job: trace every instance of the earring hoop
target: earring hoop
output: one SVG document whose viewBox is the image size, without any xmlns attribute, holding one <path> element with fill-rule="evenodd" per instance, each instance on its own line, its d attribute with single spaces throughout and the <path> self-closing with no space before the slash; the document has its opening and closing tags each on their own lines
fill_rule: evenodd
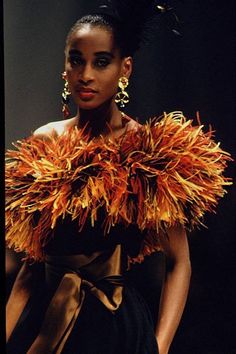
<svg viewBox="0 0 236 354">
<path fill-rule="evenodd" d="M 129 82 L 128 78 L 124 77 L 120 77 L 118 82 L 118 86 L 120 89 L 120 91 L 116 94 L 115 98 L 115 102 L 119 104 L 121 108 L 124 108 L 125 106 L 125 104 L 129 103 L 129 95 L 127 91 L 125 91 L 125 90 L 129 84 Z"/>
<path fill-rule="evenodd" d="M 65 70 L 62 74 L 62 78 L 65 82 L 63 91 L 61 95 L 62 105 L 62 112 L 65 119 L 70 115 L 70 111 L 68 105 L 70 101 L 70 99 L 71 91 L 70 93 L 68 82 L 66 78 L 66 73 Z"/>
</svg>

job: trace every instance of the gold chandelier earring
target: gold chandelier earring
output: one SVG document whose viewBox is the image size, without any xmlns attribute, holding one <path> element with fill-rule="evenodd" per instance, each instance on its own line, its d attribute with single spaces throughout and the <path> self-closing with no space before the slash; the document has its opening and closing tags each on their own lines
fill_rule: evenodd
<svg viewBox="0 0 236 354">
<path fill-rule="evenodd" d="M 121 108 L 125 107 L 125 104 L 129 103 L 129 95 L 127 91 L 125 91 L 126 87 L 128 86 L 129 82 L 128 78 L 124 77 L 121 77 L 118 82 L 118 86 L 120 89 L 120 91 L 116 94 L 115 101 L 115 102 L 119 104 Z"/>
<path fill-rule="evenodd" d="M 70 93 L 68 82 L 66 78 L 66 72 L 63 72 L 62 74 L 62 78 L 65 82 L 64 84 L 64 88 L 61 96 L 62 98 L 62 112 L 65 119 L 70 115 L 69 107 L 68 106 L 70 99 L 71 91 Z"/>
</svg>

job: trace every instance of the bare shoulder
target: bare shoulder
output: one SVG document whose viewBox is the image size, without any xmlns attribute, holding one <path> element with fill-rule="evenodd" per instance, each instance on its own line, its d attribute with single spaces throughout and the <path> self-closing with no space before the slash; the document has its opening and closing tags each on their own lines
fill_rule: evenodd
<svg viewBox="0 0 236 354">
<path fill-rule="evenodd" d="M 33 133 L 34 136 L 41 137 L 47 137 L 53 134 L 55 134 L 59 136 L 63 134 L 65 131 L 71 127 L 75 126 L 77 123 L 77 119 L 78 118 L 74 117 L 73 118 L 65 120 L 50 122 L 36 129 Z"/>
<path fill-rule="evenodd" d="M 143 126 L 136 120 L 130 117 L 127 119 L 129 119 L 128 124 L 128 130 L 137 130 Z"/>
</svg>

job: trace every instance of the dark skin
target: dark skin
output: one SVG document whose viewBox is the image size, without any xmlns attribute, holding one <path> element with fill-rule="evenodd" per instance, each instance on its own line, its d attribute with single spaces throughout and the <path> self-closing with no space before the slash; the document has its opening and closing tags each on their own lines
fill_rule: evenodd
<svg viewBox="0 0 236 354">
<path fill-rule="evenodd" d="M 66 56 L 65 65 L 66 75 L 73 98 L 78 107 L 77 115 L 78 125 L 81 128 L 88 123 L 91 128 L 94 137 L 100 134 L 108 136 L 109 132 L 107 124 L 108 123 L 113 133 L 118 132 L 119 135 L 123 131 L 121 115 L 114 99 L 117 89 L 117 84 L 120 76 L 124 76 L 129 77 L 132 69 L 132 57 L 121 58 L 119 49 L 115 47 L 112 34 L 106 29 L 100 27 L 88 25 L 82 25 L 73 35 L 66 49 Z M 190 279 L 191 270 L 188 245 L 186 233 L 182 226 L 171 227 L 167 232 L 170 240 L 168 243 L 165 235 L 159 235 L 163 250 L 167 258 L 168 263 L 173 265 L 167 272 L 163 286 L 158 319 L 156 329 L 156 337 L 158 342 L 160 354 L 167 354 L 182 315 L 187 296 Z M 89 100 L 81 99 L 76 89 L 81 86 L 90 87 L 99 92 Z M 111 55 L 109 61 L 105 55 L 100 52 L 106 52 Z M 103 67 L 99 67 L 99 62 Z"/>
<path fill-rule="evenodd" d="M 54 132 L 60 134 L 72 126 L 76 125 L 80 128 L 88 127 L 86 131 L 90 131 L 93 137 L 101 135 L 105 137 L 117 137 L 124 133 L 128 125 L 123 123 L 122 116 L 115 102 L 115 97 L 117 90 L 119 78 L 123 76 L 129 78 L 132 70 L 132 57 L 121 58 L 120 49 L 115 46 L 111 31 L 106 28 L 85 24 L 73 33 L 65 50 L 65 67 L 66 75 L 73 98 L 77 106 L 77 112 L 76 116 L 68 120 L 59 121 L 50 123 L 36 130 L 33 135 L 46 137 Z M 186 233 L 182 225 L 171 226 L 167 231 L 167 236 L 160 233 L 159 238 L 168 263 L 172 266 L 167 268 L 166 275 L 163 285 L 156 330 L 156 336 L 160 354 L 168 354 L 169 349 L 182 315 L 187 297 L 191 272 L 188 243 Z M 32 268 L 26 265 L 19 274 L 8 303 L 7 312 L 7 334 L 10 335 L 31 292 Z M 128 124 L 138 126 L 135 121 L 131 119 Z"/>
<path fill-rule="evenodd" d="M 119 110 L 114 100 L 117 91 L 119 78 L 123 76 L 129 79 L 132 69 L 132 58 L 128 57 L 122 58 L 119 49 L 115 47 L 112 33 L 108 30 L 101 27 L 95 27 L 88 24 L 81 26 L 71 37 L 65 51 L 65 69 L 66 75 L 73 98 L 78 108 L 77 113 L 78 125 L 81 129 L 86 125 L 90 129 L 93 136 L 97 136 L 101 134 L 108 134 L 110 129 L 119 133 L 123 130 L 122 118 Z M 92 97 L 81 96 L 80 91 L 84 89 L 88 90 L 90 89 L 94 91 Z"/>
<path fill-rule="evenodd" d="M 132 57 L 121 58 L 119 49 L 114 46 L 112 33 L 106 30 L 85 25 L 79 30 L 75 32 L 67 46 L 65 53 L 65 65 L 66 75 L 73 98 L 78 107 L 76 116 L 68 120 L 53 122 L 39 128 L 34 133 L 35 136 L 40 136 L 45 139 L 53 132 L 60 134 L 67 129 L 76 125 L 80 128 L 86 127 L 94 137 L 101 134 L 107 137 L 111 134 L 112 137 L 121 135 L 125 130 L 121 114 L 114 100 L 118 85 L 118 81 L 121 76 L 129 77 L 132 70 Z M 28 263 L 24 263 L 17 277 L 8 301 L 6 312 L 7 316 L 6 329 L 8 339 L 12 332 L 24 307 L 33 291 L 32 286 L 34 277 L 38 277 L 37 266 L 29 266 Z M 81 97 L 78 91 L 80 87 L 91 88 L 97 92 L 91 97 Z M 139 124 L 130 119 L 129 123 Z"/>
</svg>

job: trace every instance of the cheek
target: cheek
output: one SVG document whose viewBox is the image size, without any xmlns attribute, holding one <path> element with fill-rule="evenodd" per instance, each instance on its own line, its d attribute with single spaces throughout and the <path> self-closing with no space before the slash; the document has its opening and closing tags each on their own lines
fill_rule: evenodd
<svg viewBox="0 0 236 354">
<path fill-rule="evenodd" d="M 118 87 L 118 83 L 120 76 L 118 72 L 112 72 L 112 73 L 106 76 L 101 77 L 101 85 L 112 93 L 117 92 Z"/>
<path fill-rule="evenodd" d="M 66 72 L 67 78 L 69 79 L 73 79 L 75 77 L 75 73 L 73 69 L 72 71 L 72 68 L 68 67 L 67 66 L 65 70 Z"/>
<path fill-rule="evenodd" d="M 78 80 L 78 75 L 76 75 L 74 71 L 70 70 L 66 70 L 66 75 L 70 91 L 74 92 L 73 91 L 73 89 Z"/>
<path fill-rule="evenodd" d="M 69 70 L 65 70 L 66 74 L 66 81 L 67 79 L 69 86 L 72 81 L 72 76 L 70 71 Z"/>
<path fill-rule="evenodd" d="M 103 90 L 104 96 L 112 96 L 116 94 L 118 90 L 118 80 L 114 80 L 114 77 L 113 80 L 107 81 L 106 82 L 103 86 Z"/>
</svg>

